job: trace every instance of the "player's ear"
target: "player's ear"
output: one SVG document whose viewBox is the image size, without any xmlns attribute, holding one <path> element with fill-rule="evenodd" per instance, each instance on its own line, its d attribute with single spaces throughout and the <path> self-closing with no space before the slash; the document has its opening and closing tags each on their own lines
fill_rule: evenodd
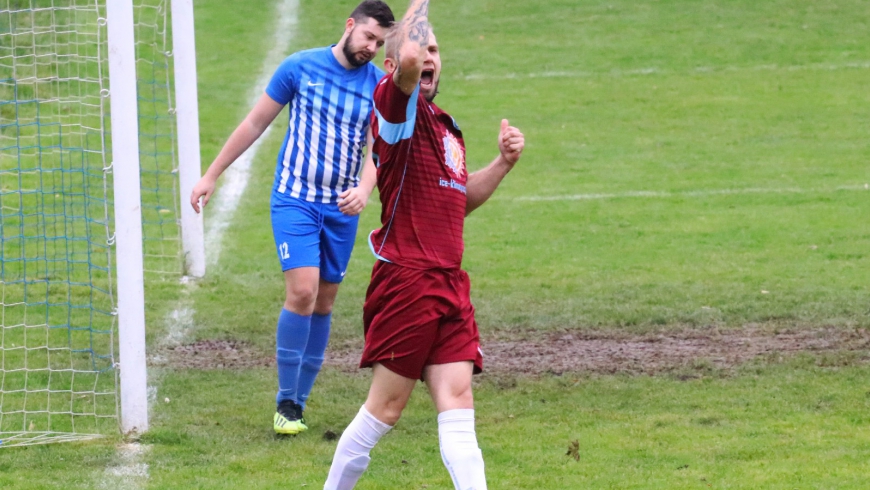
<svg viewBox="0 0 870 490">
<path fill-rule="evenodd" d="M 393 59 L 389 58 L 385 58 L 384 61 L 384 66 L 387 73 L 393 73 L 396 67 L 395 61 Z"/>
<path fill-rule="evenodd" d="M 353 29 L 355 25 L 355 20 L 352 18 L 348 18 L 346 22 L 346 33 L 349 34 Z"/>
</svg>

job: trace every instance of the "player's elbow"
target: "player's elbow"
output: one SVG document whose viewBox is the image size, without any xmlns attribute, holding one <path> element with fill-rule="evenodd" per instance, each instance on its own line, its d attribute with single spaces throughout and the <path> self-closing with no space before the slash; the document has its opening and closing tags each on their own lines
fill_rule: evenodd
<svg viewBox="0 0 870 490">
<path fill-rule="evenodd" d="M 469 199 L 466 203 L 465 215 L 466 217 L 470 215 L 472 211 L 473 211 L 479 207 L 482 203 L 483 202 L 477 202 L 479 201 Z"/>
<path fill-rule="evenodd" d="M 271 120 L 258 113 L 251 113 L 245 120 L 242 125 L 246 133 L 255 137 L 255 138 L 262 134 L 271 122 Z"/>
</svg>

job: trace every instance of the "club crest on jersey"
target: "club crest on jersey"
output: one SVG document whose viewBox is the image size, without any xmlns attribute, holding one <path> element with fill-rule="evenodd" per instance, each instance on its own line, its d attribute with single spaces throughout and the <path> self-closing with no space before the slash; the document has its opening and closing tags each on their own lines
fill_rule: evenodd
<svg viewBox="0 0 870 490">
<path fill-rule="evenodd" d="M 457 177 L 463 177 L 465 170 L 465 163 L 462 148 L 458 140 L 452 133 L 448 132 L 443 140 L 445 149 L 445 163 Z"/>
</svg>

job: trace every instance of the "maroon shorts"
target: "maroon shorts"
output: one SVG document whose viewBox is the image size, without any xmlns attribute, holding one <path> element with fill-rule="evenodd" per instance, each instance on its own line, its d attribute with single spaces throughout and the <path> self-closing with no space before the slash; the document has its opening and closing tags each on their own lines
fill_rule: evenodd
<svg viewBox="0 0 870 490">
<path fill-rule="evenodd" d="M 475 374 L 482 372 L 483 360 L 479 345 L 479 334 L 470 297 L 470 279 L 464 271 L 457 269 L 439 269 L 421 270 L 409 268 L 378 260 L 374 267 L 364 306 L 364 322 L 365 344 L 360 367 L 369 367 L 378 362 L 401 376 L 413 379 L 422 379 L 424 366 L 465 361 L 473 361 Z"/>
</svg>

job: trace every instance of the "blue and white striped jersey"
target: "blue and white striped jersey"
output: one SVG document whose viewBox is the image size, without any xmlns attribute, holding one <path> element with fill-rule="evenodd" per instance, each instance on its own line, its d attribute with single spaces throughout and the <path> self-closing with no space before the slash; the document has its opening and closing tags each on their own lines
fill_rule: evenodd
<svg viewBox="0 0 870 490">
<path fill-rule="evenodd" d="M 278 157 L 273 193 L 312 202 L 335 203 L 339 194 L 345 190 L 358 185 L 362 162 L 362 149 L 366 144 L 366 133 L 372 108 L 372 96 L 377 83 L 385 73 L 371 63 L 352 70 L 345 69 L 334 56 L 330 46 L 298 52 L 285 59 L 275 72 L 265 92 L 279 104 L 290 104 L 288 130 Z"/>
</svg>

